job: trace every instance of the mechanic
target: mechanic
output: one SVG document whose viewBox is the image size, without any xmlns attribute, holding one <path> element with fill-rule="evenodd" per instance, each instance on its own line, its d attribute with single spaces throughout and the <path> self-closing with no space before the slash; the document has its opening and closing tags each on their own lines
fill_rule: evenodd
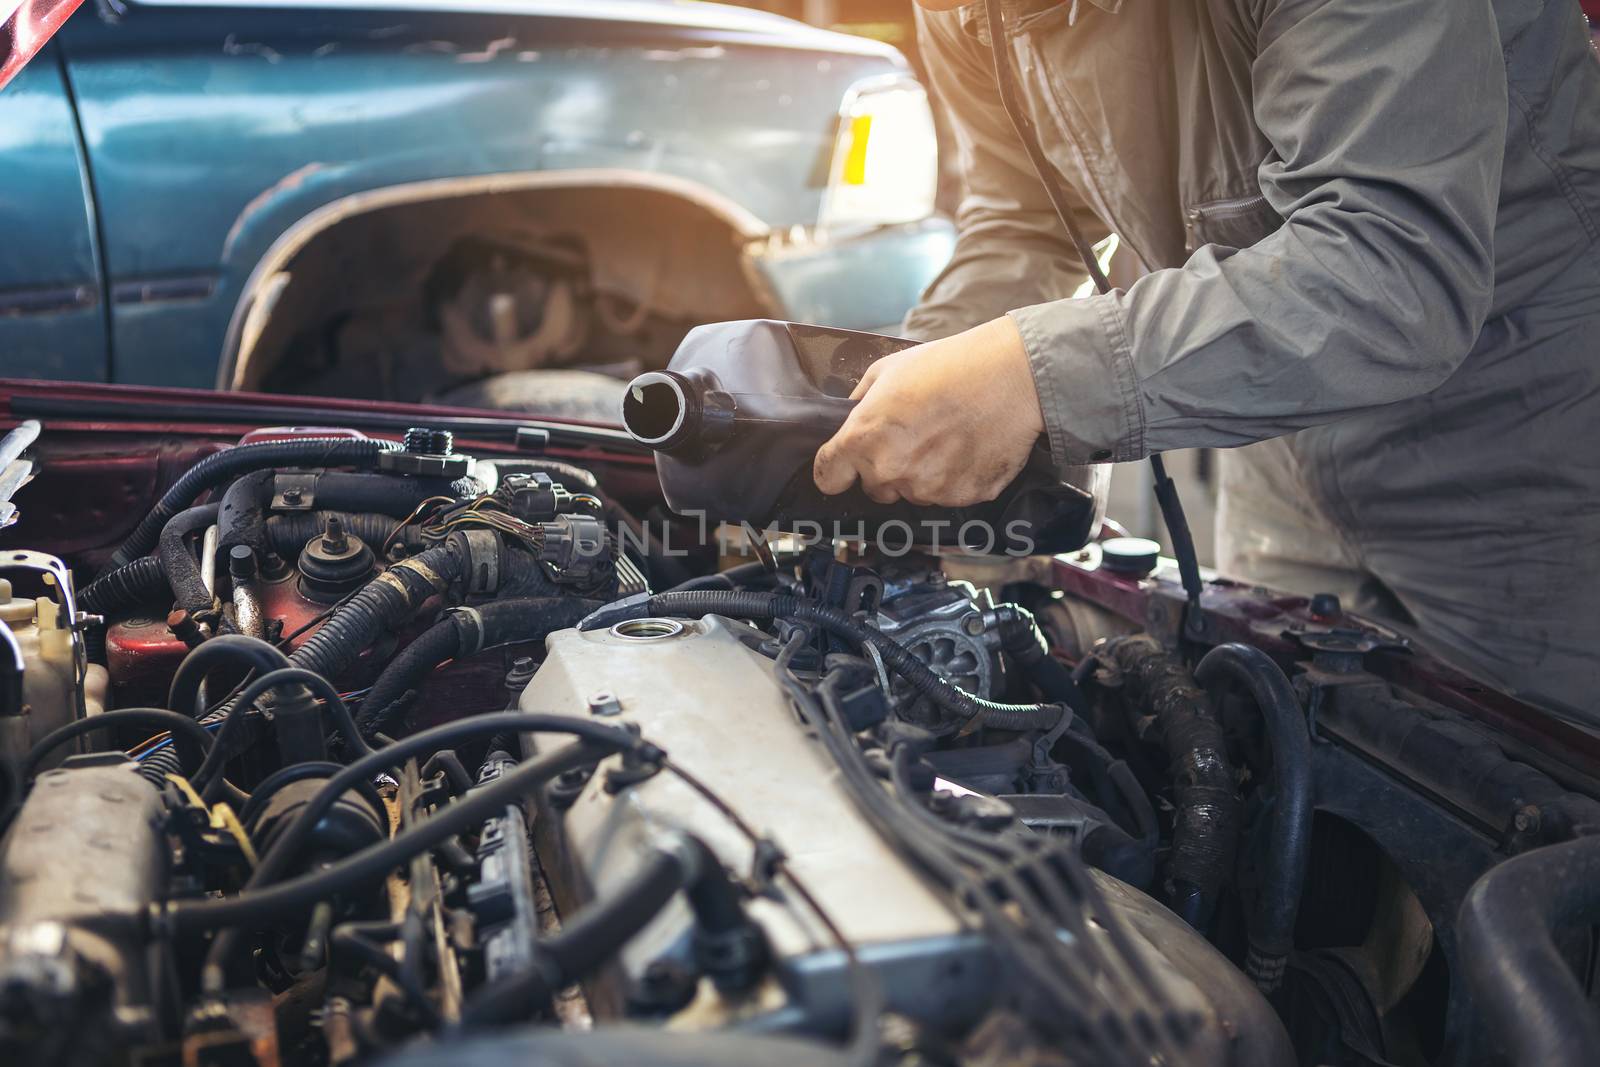
<svg viewBox="0 0 1600 1067">
<path fill-rule="evenodd" d="M 1095 0 L 1003 0 L 1020 100 L 1080 226 L 1092 241 L 1113 233 L 1148 271 L 1124 291 L 1070 300 L 1085 273 L 999 97 L 984 5 L 919 0 L 918 23 L 928 73 L 951 118 L 966 186 L 955 254 L 904 325 L 923 344 L 880 361 L 855 392 L 861 404 L 815 460 L 817 486 L 840 493 L 858 478 L 873 499 L 959 505 L 992 498 L 1017 472 L 1041 433 L 1059 466 L 1128 461 L 1176 448 L 1220 447 L 1219 570 L 1297 592 L 1335 591 L 1348 607 L 1393 623 L 1469 674 L 1591 726 L 1600 726 L 1600 73 L 1578 4 L 1561 0 Z"/>
</svg>

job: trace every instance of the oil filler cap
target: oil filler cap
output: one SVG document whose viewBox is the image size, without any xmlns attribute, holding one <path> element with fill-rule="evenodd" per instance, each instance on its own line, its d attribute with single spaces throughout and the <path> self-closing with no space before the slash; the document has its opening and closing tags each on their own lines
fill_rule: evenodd
<svg viewBox="0 0 1600 1067">
<path fill-rule="evenodd" d="M 1103 568 L 1115 574 L 1142 578 L 1152 573 L 1158 562 L 1161 546 L 1157 541 L 1139 537 L 1114 537 L 1100 542 Z"/>
</svg>

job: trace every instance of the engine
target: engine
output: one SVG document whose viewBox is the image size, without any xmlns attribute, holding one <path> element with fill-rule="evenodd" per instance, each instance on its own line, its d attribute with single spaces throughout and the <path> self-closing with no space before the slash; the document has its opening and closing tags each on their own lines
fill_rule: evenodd
<svg viewBox="0 0 1600 1067">
<path fill-rule="evenodd" d="M 1310 751 L 1306 726 L 1251 713 L 1239 694 L 1288 679 L 1237 644 L 1194 657 L 1156 633 L 1090 623 L 1024 574 L 985 570 L 981 560 L 785 536 L 736 561 L 704 543 L 679 551 L 588 468 L 541 453 L 461 455 L 448 434 L 419 428 L 390 443 L 349 431 L 260 431 L 187 467 L 114 549 L 64 561 L 37 549 L 0 553 L 7 655 L 0 723 L 6 794 L 0 857 L 0 1059 L 12 1063 L 225 1065 L 696 1064 L 1288 1064 L 1340 1033 L 1293 984 L 1296 909 L 1307 886 L 1309 787 L 1292 762 Z M 1519 789 L 1577 825 L 1592 820 L 1592 802 L 1521 778 Z M 1348 678 L 1323 714 L 1352 708 Z"/>
</svg>

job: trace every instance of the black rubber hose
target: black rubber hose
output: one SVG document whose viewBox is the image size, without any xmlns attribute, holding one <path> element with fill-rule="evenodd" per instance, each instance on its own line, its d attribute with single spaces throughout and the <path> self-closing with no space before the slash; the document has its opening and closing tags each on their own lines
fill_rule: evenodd
<svg viewBox="0 0 1600 1067">
<path fill-rule="evenodd" d="M 521 473 L 525 470 L 532 470 L 546 473 L 569 490 L 573 491 L 568 483 L 575 483 L 582 487 L 583 491 L 598 497 L 599 483 L 595 475 L 585 468 L 567 462 L 545 458 L 519 458 L 514 461 L 517 468 L 516 473 Z"/>
<path fill-rule="evenodd" d="M 203 531 L 216 523 L 220 505 L 215 502 L 184 509 L 169 520 L 162 529 L 158 542 L 157 553 L 177 606 L 192 614 L 210 611 L 214 606 L 214 596 L 206 586 L 201 566 L 187 540 L 190 534 Z"/>
<path fill-rule="evenodd" d="M 274 494 L 277 471 L 269 468 L 248 473 L 233 481 L 221 496 L 219 519 L 219 551 L 225 553 L 239 545 L 247 546 L 259 557 L 265 556 L 271 551 L 265 524 Z"/>
<path fill-rule="evenodd" d="M 1006 704 L 981 699 L 947 682 L 898 642 L 858 622 L 842 611 L 794 596 L 764 592 L 700 591 L 629 597 L 601 609 L 580 623 L 580 629 L 597 629 L 635 618 L 716 615 L 754 620 L 791 619 L 816 625 L 858 645 L 873 645 L 888 667 L 939 707 L 965 721 L 967 732 L 980 726 L 1012 731 L 1049 729 L 1058 722 L 1065 709 L 1055 704 Z"/>
<path fill-rule="evenodd" d="M 183 758 L 195 765 L 212 746 L 212 738 L 206 729 L 191 718 L 164 709 L 144 708 L 129 708 L 105 712 L 67 724 L 48 733 L 28 751 L 21 765 L 20 777 L 26 780 L 43 758 L 60 745 L 89 733 L 124 726 L 144 726 L 155 732 L 170 731 L 174 738 L 174 745 L 184 747 Z"/>
<path fill-rule="evenodd" d="M 421 502 L 431 497 L 443 496 L 454 500 L 475 495 L 480 487 L 474 482 L 470 486 L 439 477 L 406 477 L 383 473 L 329 471 L 317 473 L 315 485 L 316 504 L 323 509 L 343 512 L 385 515 L 398 520 L 408 517 Z"/>
<path fill-rule="evenodd" d="M 1087 719 L 1091 711 L 1070 669 L 1050 654 L 1034 617 L 1026 608 L 1006 603 L 994 609 L 999 637 L 1003 648 L 1021 667 L 1030 680 L 1050 702 L 1066 704 L 1080 719 Z"/>
<path fill-rule="evenodd" d="M 572 734 L 593 745 L 615 751 L 634 749 L 645 759 L 660 758 L 660 752 L 623 728 L 576 717 L 532 713 L 500 712 L 453 721 L 403 738 L 352 762 L 333 777 L 299 810 L 292 822 L 268 848 L 243 888 L 247 892 L 265 887 L 282 875 L 299 855 L 322 818 L 347 791 L 411 758 L 502 732 L 525 733 L 550 732 Z M 203 977 L 208 991 L 217 992 L 224 986 L 224 967 L 239 934 L 233 917 L 239 897 L 216 900 L 182 901 L 169 904 L 169 914 L 180 932 L 220 928 L 207 954 Z"/>
<path fill-rule="evenodd" d="M 322 676 L 300 667 L 283 667 L 260 674 L 231 702 L 215 743 L 200 768 L 192 777 L 192 783 L 209 801 L 221 781 L 220 774 L 227 761 L 240 752 L 234 743 L 251 708 L 270 691 L 281 686 L 306 687 L 325 702 L 326 708 L 340 732 L 361 755 L 368 755 L 373 751 L 358 734 L 350 712 L 335 688 Z"/>
<path fill-rule="evenodd" d="M 342 765 L 328 761 L 306 761 L 279 768 L 258 783 L 251 791 L 249 801 L 238 813 L 240 821 L 247 828 L 269 799 L 280 790 L 294 783 L 311 779 L 330 778 L 342 769 Z"/>
<path fill-rule="evenodd" d="M 1207 925 L 1222 887 L 1232 873 L 1242 815 L 1236 774 L 1227 757 L 1223 727 L 1182 661 L 1147 634 L 1111 639 L 1100 654 L 1121 669 L 1125 712 L 1142 720 L 1134 728 L 1142 740 L 1152 724 L 1165 751 L 1174 785 L 1175 807 L 1172 850 L 1169 858 L 1167 892 L 1172 909 L 1198 930 Z"/>
<path fill-rule="evenodd" d="M 1229 683 L 1245 687 L 1262 717 L 1271 756 L 1273 789 L 1258 898 L 1248 921 L 1248 948 L 1246 971 L 1264 993 L 1278 989 L 1293 945 L 1294 928 L 1309 861 L 1313 815 L 1313 780 L 1311 741 L 1306 719 L 1289 679 L 1271 658 L 1253 646 L 1230 642 L 1208 651 L 1195 669 L 1195 680 L 1216 699 Z"/>
<path fill-rule="evenodd" d="M 275 554 L 287 558 L 295 557 L 313 537 L 322 533 L 329 518 L 338 518 L 346 531 L 366 542 L 376 554 L 400 526 L 400 520 L 384 514 L 325 510 L 276 514 L 267 518 L 265 526 L 267 542 Z M 412 525 L 404 528 L 394 540 L 414 549 L 426 544 L 419 527 Z"/>
<path fill-rule="evenodd" d="M 77 606 L 82 612 L 105 615 L 119 609 L 136 607 L 158 599 L 165 601 L 170 592 L 165 569 L 158 556 L 145 556 L 107 572 L 90 583 L 77 593 Z"/>
<path fill-rule="evenodd" d="M 522 550 L 508 551 L 502 554 L 499 595 L 507 598 L 524 599 L 558 596 L 564 591 L 605 602 L 617 597 L 619 578 L 614 561 L 619 547 L 608 532 L 605 546 L 590 559 L 597 565 L 590 577 L 583 582 L 563 585 L 552 579 L 548 565 L 531 552 Z"/>
<path fill-rule="evenodd" d="M 207 457 L 192 467 L 173 484 L 112 556 L 106 572 L 147 554 L 155 545 L 166 522 L 179 511 L 191 505 L 201 493 L 227 483 L 250 471 L 287 466 L 320 467 L 338 465 L 369 466 L 381 452 L 397 450 L 400 446 L 392 442 L 369 439 L 331 438 L 304 438 L 237 446 Z"/>
<path fill-rule="evenodd" d="M 270 643 L 243 634 L 229 634 L 218 636 L 204 642 L 188 653 L 175 672 L 169 688 L 168 707 L 182 714 L 198 717 L 205 713 L 197 704 L 200 687 L 206 676 L 219 667 L 227 665 L 255 671 L 258 675 L 292 665 L 288 657 Z"/>
<path fill-rule="evenodd" d="M 388 931 L 392 941 L 398 933 L 398 924 L 390 922 L 363 923 L 349 921 L 332 930 L 329 941 L 330 955 L 352 958 L 389 979 L 403 992 L 409 1005 L 419 1015 L 424 1026 L 430 1028 L 437 1026 L 439 1015 L 414 967 L 390 954 L 386 946 L 368 939 L 368 931 Z"/>
<path fill-rule="evenodd" d="M 1600 1045 L 1600 1017 L 1555 940 L 1556 931 L 1600 925 L 1600 837 L 1586 837 L 1529 851 L 1497 865 L 1480 877 L 1464 899 L 1456 928 L 1463 968 L 1476 1005 L 1487 1017 L 1483 1031 L 1502 1041 L 1515 1067 L 1582 1067 L 1593 1064 Z"/>
<path fill-rule="evenodd" d="M 587 766 L 616 750 L 616 745 L 606 746 L 584 743 L 562 746 L 522 764 L 491 783 L 487 783 L 388 840 L 358 851 L 332 864 L 284 882 L 245 891 L 233 897 L 174 902 L 169 913 L 175 931 L 180 934 L 221 927 L 252 927 L 297 916 L 300 912 L 343 891 L 380 879 L 400 864 L 500 812 L 539 785 L 569 770 Z M 294 834 L 291 827 L 280 843 Z"/>
<path fill-rule="evenodd" d="M 465 571 L 468 553 L 463 544 L 453 538 L 449 542 L 424 551 L 392 567 L 367 584 L 352 599 L 335 610 L 300 648 L 289 657 L 294 666 L 305 667 L 328 678 L 337 677 L 388 629 L 411 618 L 429 597 L 444 590 Z"/>
<path fill-rule="evenodd" d="M 357 728 L 369 736 L 375 731 L 383 730 L 409 707 L 416 694 L 416 688 L 436 667 L 460 655 L 461 632 L 453 617 L 448 617 L 426 630 L 393 657 L 376 680 L 363 701 Z"/>
<path fill-rule="evenodd" d="M 608 961 L 633 937 L 654 919 L 688 882 L 692 872 L 684 857 L 674 850 L 658 849 L 649 854 L 621 888 L 578 911 L 559 933 L 538 943 L 534 966 L 483 986 L 462 1005 L 460 1023 L 464 1027 L 500 1024 L 524 1020 L 556 991 L 581 979 Z"/>
<path fill-rule="evenodd" d="M 443 496 L 454 501 L 459 496 L 453 483 L 441 478 L 412 478 L 369 472 L 318 471 L 304 493 L 313 497 L 319 510 L 269 515 L 276 485 L 276 471 L 266 470 L 240 478 L 231 485 L 223 497 L 219 544 L 224 551 L 241 543 L 261 554 L 274 551 L 281 555 L 296 556 L 310 538 L 320 533 L 330 513 L 346 521 L 346 528 L 377 549 L 397 525 L 429 497 Z M 420 531 L 414 531 L 415 543 L 420 544 Z"/>
<path fill-rule="evenodd" d="M 476 608 L 456 609 L 416 638 L 390 661 L 365 698 L 359 726 L 367 735 L 382 729 L 407 708 L 421 682 L 442 663 L 503 644 L 539 640 L 560 629 L 572 627 L 600 605 L 594 601 L 572 597 L 543 597 L 491 601 Z"/>
</svg>

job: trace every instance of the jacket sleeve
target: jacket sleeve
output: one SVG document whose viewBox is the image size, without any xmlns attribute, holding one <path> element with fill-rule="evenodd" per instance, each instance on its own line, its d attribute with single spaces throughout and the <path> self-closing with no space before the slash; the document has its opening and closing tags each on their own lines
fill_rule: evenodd
<svg viewBox="0 0 1600 1067">
<path fill-rule="evenodd" d="M 957 12 L 932 14 L 916 8 L 919 39 L 934 91 L 952 126 L 965 190 L 956 218 L 958 235 L 952 258 L 905 320 L 905 335 L 925 341 L 947 336 L 993 319 L 1023 305 L 1070 297 L 1087 276 L 998 100 L 988 48 L 963 33 Z M 1104 224 L 1080 203 L 1075 219 L 1092 241 L 1108 234 Z"/>
<path fill-rule="evenodd" d="M 1473 347 L 1492 303 L 1494 230 L 1508 107 L 1506 77 L 1491 0 L 1456 0 L 1446 14 L 1429 0 L 1259 0 L 1257 57 L 1252 69 L 1255 121 L 1273 148 L 1257 172 L 1262 193 L 1284 222 L 1277 231 L 1247 249 L 1203 246 L 1181 267 L 1148 274 L 1127 290 L 1085 300 L 1044 303 L 1014 311 L 1039 388 L 1056 463 L 1137 459 L 1151 452 L 1198 446 L 1229 447 L 1269 438 L 1425 393 L 1445 381 Z"/>
</svg>

